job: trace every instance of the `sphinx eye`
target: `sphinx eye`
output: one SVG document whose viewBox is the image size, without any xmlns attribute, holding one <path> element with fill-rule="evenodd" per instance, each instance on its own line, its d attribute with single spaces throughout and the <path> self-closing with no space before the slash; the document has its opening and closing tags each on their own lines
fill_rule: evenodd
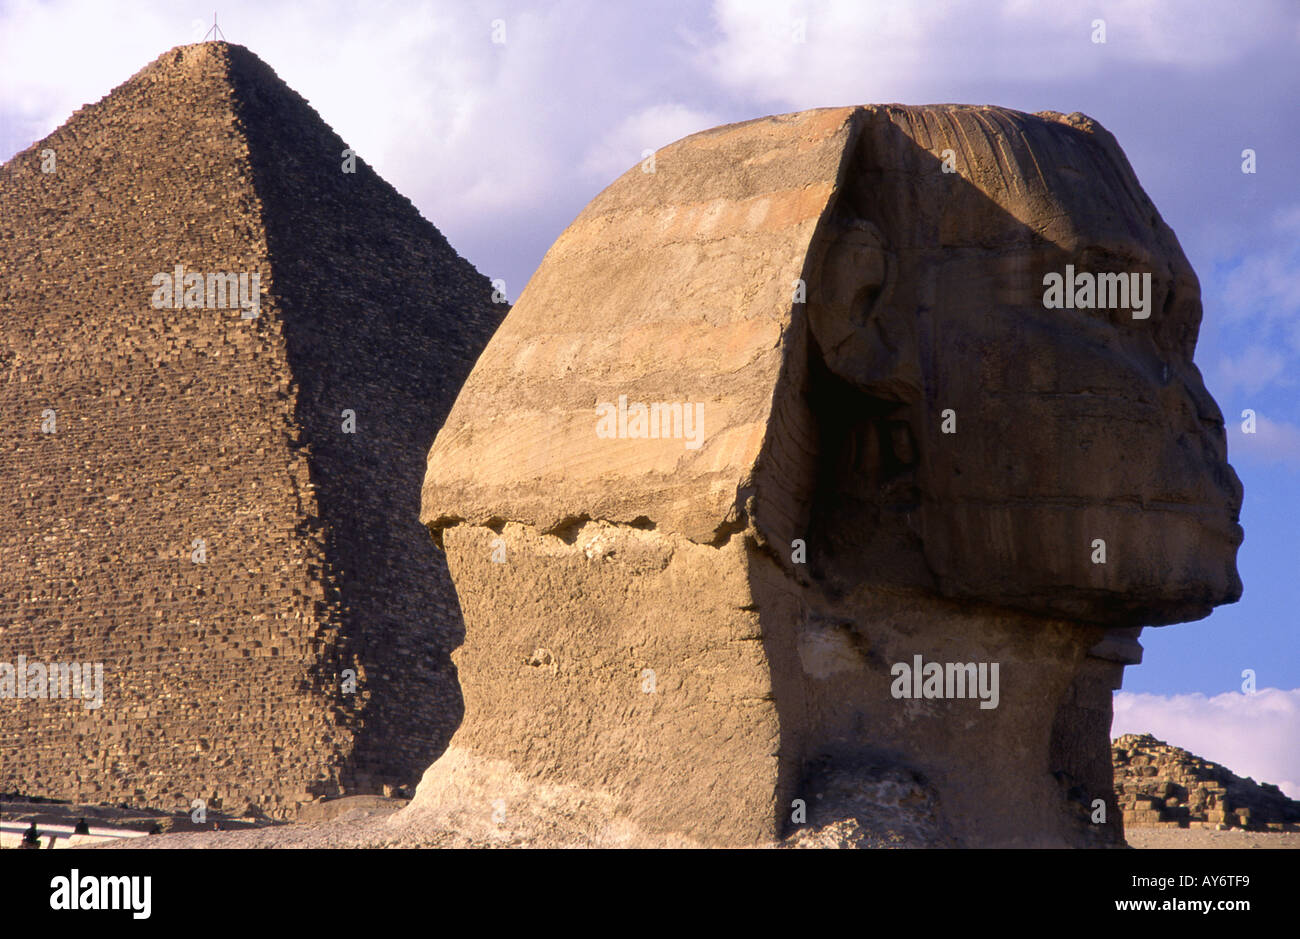
<svg viewBox="0 0 1300 939">
<path fill-rule="evenodd" d="M 884 284 L 875 284 L 863 287 L 855 297 L 852 306 L 852 316 L 855 323 L 860 326 L 865 325 L 878 304 Z"/>
<path fill-rule="evenodd" d="M 1117 326 L 1131 326 L 1137 321 L 1151 320 L 1152 315 L 1168 305 L 1170 284 L 1153 277 L 1151 263 L 1126 246 L 1092 245 L 1077 254 L 1073 263 L 1074 290 L 1066 296 L 1077 298 L 1076 308 Z"/>
<path fill-rule="evenodd" d="M 1133 273 L 1151 269 L 1150 263 L 1126 248 L 1093 245 L 1081 252 L 1075 263 L 1077 268 L 1096 273 Z"/>
</svg>

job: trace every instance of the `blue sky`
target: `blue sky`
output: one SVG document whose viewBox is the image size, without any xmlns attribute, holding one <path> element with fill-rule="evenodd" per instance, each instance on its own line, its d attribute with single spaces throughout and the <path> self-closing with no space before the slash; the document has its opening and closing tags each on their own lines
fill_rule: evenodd
<svg viewBox="0 0 1300 939">
<path fill-rule="evenodd" d="M 257 52 L 487 276 L 503 278 L 515 298 L 550 244 L 589 199 L 649 149 L 718 123 L 813 107 L 866 103 L 989 103 L 1025 110 L 1083 111 L 1113 132 L 1201 278 L 1206 314 L 1196 358 L 1229 423 L 1229 457 L 1244 484 L 1243 599 L 1200 622 L 1145 631 L 1146 661 L 1129 671 L 1117 704 L 1116 733 L 1143 729 L 1300 795 L 1300 400 L 1300 153 L 1294 124 L 1300 93 L 1300 4 L 1285 0 L 1238 0 L 1229 7 L 1197 2 L 867 2 L 592 2 L 322 3 L 309 5 L 261 0 L 219 4 L 225 37 Z M 211 22 L 212 3 L 0 2 L 0 159 L 7 159 L 173 46 L 198 40 Z M 1254 669 L 1260 694 L 1242 694 L 1242 670 Z M 1241 411 L 1256 411 L 1258 433 L 1241 434 Z M 1240 171 L 1246 148 L 1256 152 L 1257 173 Z M 1097 19 L 1105 22 L 1105 43 L 1094 42 Z"/>
</svg>

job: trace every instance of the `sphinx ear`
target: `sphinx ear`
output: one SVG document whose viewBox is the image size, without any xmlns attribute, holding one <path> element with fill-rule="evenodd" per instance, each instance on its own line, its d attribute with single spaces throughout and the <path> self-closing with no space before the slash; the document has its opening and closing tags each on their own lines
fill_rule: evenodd
<svg viewBox="0 0 1300 939">
<path fill-rule="evenodd" d="M 862 218 L 833 219 L 820 234 L 813 255 L 817 258 L 809 292 L 808 316 L 812 337 L 829 371 L 873 397 L 904 403 L 920 398 L 919 363 L 914 316 L 892 309 L 891 303 L 898 267 L 897 260 L 877 226 Z"/>
</svg>

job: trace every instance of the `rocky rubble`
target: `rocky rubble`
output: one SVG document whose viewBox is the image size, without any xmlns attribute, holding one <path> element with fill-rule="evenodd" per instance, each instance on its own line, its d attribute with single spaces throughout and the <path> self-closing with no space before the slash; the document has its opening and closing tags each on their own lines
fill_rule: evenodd
<svg viewBox="0 0 1300 939">
<path fill-rule="evenodd" d="M 1116 796 L 1123 811 L 1124 827 L 1201 827 L 1219 829 L 1238 828 L 1255 831 L 1300 831 L 1300 801 L 1288 799 L 1277 786 L 1239 777 L 1225 767 L 1168 744 L 1148 734 L 1128 734 L 1114 740 L 1112 747 Z"/>
</svg>

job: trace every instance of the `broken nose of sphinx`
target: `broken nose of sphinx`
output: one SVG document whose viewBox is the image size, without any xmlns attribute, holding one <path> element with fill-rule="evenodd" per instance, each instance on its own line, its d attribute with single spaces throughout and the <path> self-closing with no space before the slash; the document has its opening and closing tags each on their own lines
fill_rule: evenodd
<svg viewBox="0 0 1300 939">
<path fill-rule="evenodd" d="M 1235 471 L 1228 462 L 1227 441 L 1224 417 L 1217 403 L 1204 384 L 1198 371 L 1193 367 L 1191 373 L 1184 377 L 1182 387 L 1190 401 L 1196 418 L 1197 431 L 1206 455 L 1206 465 L 1217 490 L 1222 494 L 1225 510 L 1232 526 L 1236 526 L 1243 500 L 1243 487 Z M 1238 526 L 1235 533 L 1240 544 L 1240 530 Z"/>
</svg>

